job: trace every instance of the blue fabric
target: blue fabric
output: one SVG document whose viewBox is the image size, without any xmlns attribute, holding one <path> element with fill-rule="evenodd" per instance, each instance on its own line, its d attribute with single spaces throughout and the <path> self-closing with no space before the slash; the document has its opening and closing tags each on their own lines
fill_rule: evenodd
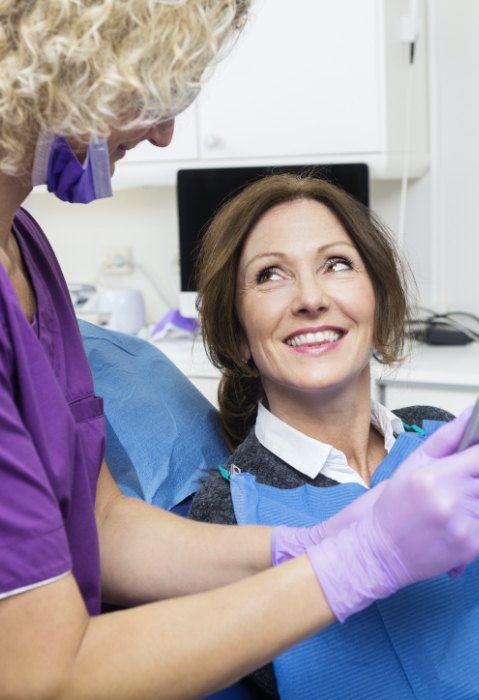
<svg viewBox="0 0 479 700">
<path fill-rule="evenodd" d="M 353 697 L 357 700 L 382 700 L 389 697 L 398 700 L 417 698 L 421 700 L 465 700 L 479 697 L 479 561 L 475 560 L 460 579 L 454 581 L 445 575 L 413 585 L 353 616 L 342 625 L 334 624 L 283 654 L 273 663 L 282 700 L 315 700 L 319 697 L 336 700 Z M 231 477 L 231 490 L 237 521 L 241 524 L 254 524 L 308 526 L 331 516 L 364 492 L 365 488 L 353 483 L 324 488 L 307 485 L 287 491 L 258 483 L 252 475 L 243 472 Z M 390 453 L 377 468 L 371 480 L 371 487 L 389 477 L 399 465 L 425 438 L 417 433 L 400 434 Z M 426 437 L 443 423 L 424 421 Z"/>
<path fill-rule="evenodd" d="M 103 397 L 107 429 L 106 460 L 114 478 L 124 493 L 141 499 L 166 509 L 172 509 L 198 489 L 198 482 L 205 468 L 215 467 L 225 461 L 229 453 L 221 435 L 218 412 L 185 376 L 158 348 L 146 341 L 79 320 L 79 325 L 93 377 L 95 392 Z"/>
</svg>

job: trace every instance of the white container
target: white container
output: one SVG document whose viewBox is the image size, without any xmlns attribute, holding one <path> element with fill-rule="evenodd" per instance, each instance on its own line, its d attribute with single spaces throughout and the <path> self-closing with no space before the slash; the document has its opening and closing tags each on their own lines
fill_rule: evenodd
<svg viewBox="0 0 479 700">
<path fill-rule="evenodd" d="M 138 289 L 128 288 L 122 288 L 118 289 L 107 289 L 99 292 L 97 302 L 96 310 L 100 317 L 105 320 L 104 325 L 110 329 L 130 334 L 136 334 L 145 326 L 145 305 L 143 295 Z"/>
</svg>

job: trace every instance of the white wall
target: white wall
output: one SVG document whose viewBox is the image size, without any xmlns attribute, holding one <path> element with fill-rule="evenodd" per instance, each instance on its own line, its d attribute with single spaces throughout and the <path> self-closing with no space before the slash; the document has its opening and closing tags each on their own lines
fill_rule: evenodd
<svg viewBox="0 0 479 700">
<path fill-rule="evenodd" d="M 85 205 L 73 205 L 62 202 L 48 193 L 32 193 L 25 205 L 45 230 L 59 259 L 68 282 L 87 282 L 111 288 L 126 286 L 139 288 L 144 294 L 149 322 L 153 323 L 163 316 L 167 309 L 178 307 L 179 279 L 176 200 L 173 186 L 153 189 L 119 190 L 113 198 L 101 200 Z M 118 245 L 127 245 L 133 247 L 135 270 L 132 275 L 105 276 L 101 274 L 101 262 L 105 248 Z"/>
<path fill-rule="evenodd" d="M 437 189 L 434 203 L 439 238 L 442 242 L 441 279 L 442 302 L 452 309 L 460 309 L 479 314 L 479 169 L 479 3 L 475 0 L 431 0 L 437 7 L 436 47 L 435 54 L 437 78 L 437 102 L 435 119 L 437 124 Z"/>
<path fill-rule="evenodd" d="M 439 310 L 462 310 L 479 314 L 479 175 L 476 165 L 479 154 L 479 2 L 475 0 L 429 0 L 430 111 L 431 167 L 425 176 L 410 183 L 405 224 L 405 249 L 418 281 L 421 303 Z M 25 205 L 45 228 L 62 264 L 68 281 L 98 283 L 101 256 L 105 247 L 116 243 L 133 245 L 135 258 L 140 267 L 132 276 L 106 279 L 108 286 L 125 285 L 141 287 L 147 302 L 147 313 L 150 323 L 159 319 L 168 307 L 176 306 L 179 286 L 176 201 L 173 187 L 153 189 L 118 191 L 113 199 L 96 202 L 87 206 L 74 205 L 73 216 L 71 206 L 60 202 L 50 195 L 33 193 Z M 399 226 L 400 181 L 373 181 L 371 191 L 371 204 L 395 232 Z M 162 292 L 160 297 L 140 268 L 153 277 Z"/>
</svg>

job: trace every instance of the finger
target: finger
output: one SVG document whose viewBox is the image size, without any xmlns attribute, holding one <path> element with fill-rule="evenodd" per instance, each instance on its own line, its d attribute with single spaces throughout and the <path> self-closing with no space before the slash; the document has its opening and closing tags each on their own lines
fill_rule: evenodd
<svg viewBox="0 0 479 700">
<path fill-rule="evenodd" d="M 445 468 L 449 480 L 457 478 L 461 480 L 456 482 L 464 485 L 461 488 L 471 496 L 476 498 L 479 497 L 479 445 L 473 445 L 466 450 L 454 453 L 441 459 L 440 462 Z M 436 466 L 440 464 L 437 460 Z M 469 480 L 466 486 L 466 481 L 462 480 Z"/>
<path fill-rule="evenodd" d="M 472 412 L 472 406 L 470 406 L 456 418 L 433 433 L 422 446 L 422 451 L 430 457 L 437 458 L 447 456 L 456 452 L 465 431 L 468 422 Z"/>
</svg>

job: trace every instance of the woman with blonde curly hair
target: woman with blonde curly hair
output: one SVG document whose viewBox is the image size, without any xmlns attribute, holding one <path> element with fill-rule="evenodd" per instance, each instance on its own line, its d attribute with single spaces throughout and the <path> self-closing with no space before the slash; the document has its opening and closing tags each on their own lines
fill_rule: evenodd
<svg viewBox="0 0 479 700">
<path fill-rule="evenodd" d="M 243 25 L 249 0 L 0 0 L 0 623 L 0 698 L 31 700 L 199 698 L 228 685 L 314 631 L 344 619 L 405 584 L 466 564 L 477 554 L 479 540 L 469 511 L 464 513 L 470 478 L 467 452 L 457 470 L 464 481 L 437 484 L 447 467 L 440 456 L 455 449 L 468 416 L 455 424 L 395 478 L 374 502 L 374 521 L 363 517 L 363 501 L 335 518 L 302 534 L 268 527 L 230 528 L 192 522 L 121 494 L 103 462 L 105 436 L 102 401 L 94 395 L 91 376 L 65 281 L 43 231 L 21 205 L 35 184 L 43 183 L 62 200 L 84 203 L 111 194 L 110 177 L 115 161 L 145 138 L 158 146 L 169 145 L 175 116 L 196 96 L 204 72 Z M 424 503 L 420 517 L 391 521 L 389 503 L 413 482 Z M 355 564 L 362 572 L 344 589 L 341 572 Z M 368 560 L 379 556 L 372 586 L 368 584 Z M 101 600 L 125 608 L 101 616 Z M 442 516 L 445 488 L 454 509 Z M 410 548 L 418 524 L 425 535 Z M 271 560 L 292 560 L 271 569 Z M 362 556 L 340 556 L 351 548 Z M 377 534 L 384 523 L 388 537 Z"/>
</svg>

